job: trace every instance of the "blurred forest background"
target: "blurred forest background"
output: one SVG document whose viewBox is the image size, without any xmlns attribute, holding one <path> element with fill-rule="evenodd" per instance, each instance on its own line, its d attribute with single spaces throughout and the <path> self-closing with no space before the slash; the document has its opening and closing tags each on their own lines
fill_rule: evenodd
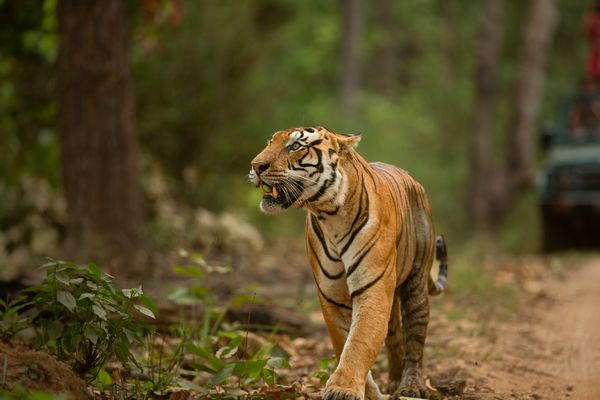
<svg viewBox="0 0 600 400">
<path fill-rule="evenodd" d="M 539 113 L 533 111 L 533 124 L 516 148 L 530 149 L 530 171 L 542 154 L 537 151 L 538 130 L 544 120 L 551 118 L 560 99 L 576 90 L 583 75 L 586 43 L 582 33 L 582 17 L 592 4 L 586 1 L 452 0 L 359 1 L 275 0 L 230 1 L 154 0 L 99 2 L 110 10 L 93 24 L 88 17 L 102 14 L 101 6 L 77 7 L 76 2 L 51 0 L 0 0 L 0 271 L 8 276 L 24 265 L 38 265 L 44 256 L 77 253 L 96 258 L 107 248 L 91 249 L 85 238 L 89 230 L 121 242 L 113 254 L 121 255 L 136 247 L 164 250 L 194 247 L 222 212 L 258 227 L 267 241 L 294 240 L 301 244 L 304 212 L 292 211 L 276 217 L 263 216 L 258 212 L 259 192 L 246 181 L 250 161 L 274 131 L 295 126 L 323 125 L 341 133 L 363 133 L 359 150 L 368 160 L 389 162 L 407 169 L 425 186 L 432 200 L 437 231 L 445 234 L 454 250 L 485 236 L 494 239 L 502 250 L 513 253 L 536 252 L 539 246 L 539 218 L 531 176 L 504 202 L 507 208 L 492 218 L 478 217 L 469 195 L 478 164 L 473 157 L 476 133 L 483 130 L 489 139 L 487 159 L 504 166 L 515 127 L 515 106 L 530 82 L 539 82 Z M 523 78 L 523 64 L 534 63 L 534 79 Z M 79 114 L 90 118 L 89 125 L 80 125 Z M 525 48 L 543 53 L 532 59 Z M 116 94 L 98 86 L 115 85 Z M 100 100 L 78 100 L 87 93 Z M 508 157 L 507 170 L 517 168 Z M 545 18 L 545 29 L 534 18 Z M 113 78 L 101 81 L 107 71 Z M 87 211 L 97 217 L 82 217 Z"/>
</svg>

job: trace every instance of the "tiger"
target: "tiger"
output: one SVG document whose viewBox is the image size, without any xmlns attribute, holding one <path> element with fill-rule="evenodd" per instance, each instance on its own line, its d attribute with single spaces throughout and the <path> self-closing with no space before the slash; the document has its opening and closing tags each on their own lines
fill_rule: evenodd
<svg viewBox="0 0 600 400">
<path fill-rule="evenodd" d="M 402 396 L 427 398 L 429 394 L 424 380 L 422 362 L 429 316 L 428 294 L 437 295 L 444 291 L 447 277 L 446 248 L 443 235 L 435 239 L 431 208 L 424 188 L 407 172 L 397 167 L 379 162 L 368 163 L 355 149 L 362 135 L 342 135 L 320 126 L 294 128 L 276 132 L 264 148 L 251 162 L 249 180 L 261 191 L 260 210 L 267 214 L 275 214 L 290 208 L 306 209 L 305 238 L 307 252 L 321 309 L 338 363 L 323 389 L 322 398 L 326 400 L 341 399 L 345 400 L 382 399 L 382 395 L 370 371 L 384 342 L 387 349 L 389 372 L 389 391 L 394 399 Z M 430 274 L 436 247 L 440 261 L 438 277 L 434 281 Z"/>
</svg>

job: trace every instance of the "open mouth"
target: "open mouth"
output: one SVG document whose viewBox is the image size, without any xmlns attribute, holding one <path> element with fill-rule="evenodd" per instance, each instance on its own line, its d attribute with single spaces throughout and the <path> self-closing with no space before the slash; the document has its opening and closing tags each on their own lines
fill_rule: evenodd
<svg viewBox="0 0 600 400">
<path fill-rule="evenodd" d="M 260 182 L 258 186 L 260 190 L 263 197 L 269 196 L 273 198 L 273 199 L 277 199 L 280 193 L 276 186 L 272 186 L 266 183 L 262 182 Z"/>
<path fill-rule="evenodd" d="M 277 184 L 269 184 L 261 180 L 260 179 L 257 185 L 261 193 L 263 201 L 276 204 L 283 208 L 287 208 L 293 205 L 302 193 L 303 189 L 302 185 L 296 182 L 286 181 L 288 182 L 281 182 Z"/>
<path fill-rule="evenodd" d="M 295 202 L 301 192 L 296 193 L 287 189 L 285 183 L 275 185 L 273 184 L 268 184 L 261 180 L 257 186 L 261 192 L 263 201 L 276 204 L 285 209 L 291 206 Z"/>
</svg>

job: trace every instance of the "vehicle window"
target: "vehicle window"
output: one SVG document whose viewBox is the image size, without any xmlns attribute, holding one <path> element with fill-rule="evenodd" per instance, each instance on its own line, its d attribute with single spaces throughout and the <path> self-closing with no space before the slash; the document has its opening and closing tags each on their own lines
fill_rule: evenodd
<svg viewBox="0 0 600 400">
<path fill-rule="evenodd" d="M 576 96 L 565 104 L 564 109 L 566 112 L 565 124 L 563 124 L 563 129 L 560 129 L 555 138 L 556 143 L 565 144 L 600 143 L 600 96 L 592 96 L 581 94 Z"/>
</svg>

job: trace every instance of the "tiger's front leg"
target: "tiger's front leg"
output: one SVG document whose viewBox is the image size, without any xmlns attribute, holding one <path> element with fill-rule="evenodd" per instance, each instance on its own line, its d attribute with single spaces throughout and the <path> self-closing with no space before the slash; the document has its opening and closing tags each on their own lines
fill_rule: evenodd
<svg viewBox="0 0 600 400">
<path fill-rule="evenodd" d="M 361 400 L 365 398 L 365 386 L 369 398 L 377 398 L 380 394 L 370 375 L 370 369 L 374 363 L 387 333 L 389 316 L 392 305 L 395 280 L 395 256 L 392 260 L 387 260 L 388 265 L 377 268 L 369 268 L 369 260 L 364 260 L 364 264 L 361 268 L 349 273 L 347 280 L 348 288 L 352 302 L 352 322 L 340 356 L 337 368 L 328 381 L 324 390 L 323 399 L 328 400 L 340 399 L 347 400 Z"/>
<path fill-rule="evenodd" d="M 319 293 L 319 299 L 321 303 L 321 307 L 335 352 L 336 358 L 339 360 L 343 350 L 351 324 L 352 315 L 351 310 L 340 304 L 336 305 L 325 299 L 322 293 Z M 370 400 L 381 400 L 384 398 L 369 371 L 365 385 L 364 392 L 364 398 Z"/>
</svg>

